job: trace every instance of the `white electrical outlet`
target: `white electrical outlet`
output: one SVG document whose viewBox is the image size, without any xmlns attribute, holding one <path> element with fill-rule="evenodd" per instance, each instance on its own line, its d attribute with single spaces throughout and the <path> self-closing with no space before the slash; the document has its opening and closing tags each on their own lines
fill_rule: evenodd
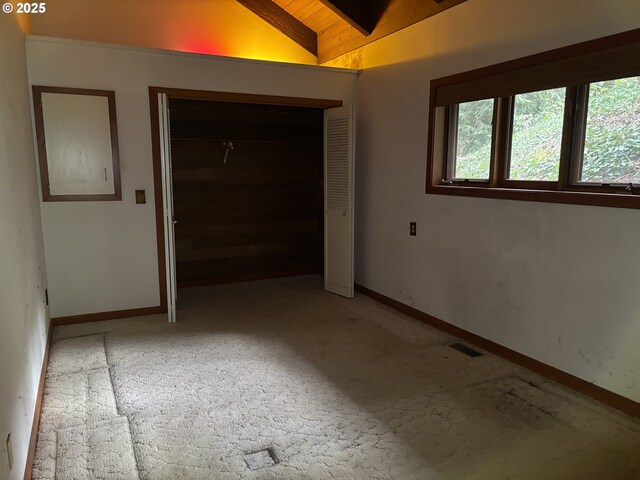
<svg viewBox="0 0 640 480">
<path fill-rule="evenodd" d="M 6 440 L 6 447 L 8 462 L 9 470 L 11 471 L 12 470 L 13 460 L 13 454 L 11 440 L 11 433 L 9 433 Z"/>
</svg>

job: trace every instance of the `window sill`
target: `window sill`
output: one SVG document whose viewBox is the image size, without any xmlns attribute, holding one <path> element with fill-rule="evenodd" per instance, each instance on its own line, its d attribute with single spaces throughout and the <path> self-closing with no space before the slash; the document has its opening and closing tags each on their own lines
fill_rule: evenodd
<svg viewBox="0 0 640 480">
<path fill-rule="evenodd" d="M 536 202 L 569 204 L 640 209 L 640 196 L 627 193 L 613 193 L 589 192 L 565 190 L 561 191 L 551 190 L 533 190 L 518 188 L 495 188 L 460 185 L 431 185 L 427 184 L 426 193 L 431 194 L 460 196 L 505 199 Z"/>
</svg>

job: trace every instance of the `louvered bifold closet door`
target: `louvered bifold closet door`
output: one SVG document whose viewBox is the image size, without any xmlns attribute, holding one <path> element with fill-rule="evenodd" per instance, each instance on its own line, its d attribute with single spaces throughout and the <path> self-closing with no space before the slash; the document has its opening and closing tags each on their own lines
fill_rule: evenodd
<svg viewBox="0 0 640 480">
<path fill-rule="evenodd" d="M 172 170 L 171 159 L 171 145 L 169 99 L 167 95 L 163 93 L 158 95 L 159 123 L 159 134 L 160 144 L 162 181 L 165 242 L 165 258 L 166 264 L 168 321 L 172 323 L 176 321 L 176 310 L 177 292 L 175 246 L 175 225 L 176 221 L 174 215 Z"/>
<path fill-rule="evenodd" d="M 354 107 L 342 107 L 325 110 L 325 163 L 324 167 L 325 201 L 325 262 L 324 281 L 326 290 L 349 298 L 353 297 L 354 292 L 353 267 L 354 263 L 353 246 L 354 220 Z"/>
</svg>

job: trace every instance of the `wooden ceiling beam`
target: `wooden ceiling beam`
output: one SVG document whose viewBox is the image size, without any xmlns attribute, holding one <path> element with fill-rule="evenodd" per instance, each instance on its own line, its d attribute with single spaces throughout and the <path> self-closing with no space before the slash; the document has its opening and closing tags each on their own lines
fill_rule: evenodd
<svg viewBox="0 0 640 480">
<path fill-rule="evenodd" d="M 371 2 L 364 0 L 319 0 L 326 6 L 361 33 L 366 36 L 371 34 L 375 26 L 372 17 Z"/>
<path fill-rule="evenodd" d="M 368 44 L 457 5 L 467 1 L 463 0 L 371 0 L 371 10 L 375 25 L 374 30 L 369 36 L 350 35 L 347 30 L 343 31 L 327 30 L 318 33 L 319 45 L 318 63 L 321 64 Z"/>
<path fill-rule="evenodd" d="M 318 55 L 318 45 L 316 32 L 309 28 L 271 0 L 236 0 L 241 4 L 286 35 L 301 46 L 314 55 Z"/>
</svg>

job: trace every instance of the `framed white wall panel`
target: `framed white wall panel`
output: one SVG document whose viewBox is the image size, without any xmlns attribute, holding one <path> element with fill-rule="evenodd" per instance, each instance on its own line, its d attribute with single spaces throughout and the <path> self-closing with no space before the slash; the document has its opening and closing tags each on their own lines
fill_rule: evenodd
<svg viewBox="0 0 640 480">
<path fill-rule="evenodd" d="M 41 178 L 43 201 L 66 201 L 121 200 L 121 193 L 115 103 L 115 92 L 109 91 L 33 86 L 35 119 Z"/>
</svg>

